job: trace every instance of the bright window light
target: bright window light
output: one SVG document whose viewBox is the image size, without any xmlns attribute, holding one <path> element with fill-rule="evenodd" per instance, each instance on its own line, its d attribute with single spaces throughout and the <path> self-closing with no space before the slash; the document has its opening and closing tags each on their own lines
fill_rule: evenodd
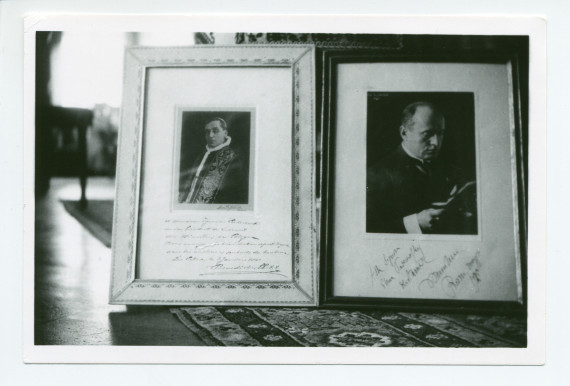
<svg viewBox="0 0 570 386">
<path fill-rule="evenodd" d="M 111 33 L 102 32 L 96 33 L 71 32 L 65 31 L 62 35 L 61 43 L 55 48 L 51 58 L 52 62 L 50 86 L 53 106 L 84 108 L 92 109 L 96 104 L 104 104 L 114 107 L 120 107 L 123 79 L 123 66 L 124 48 L 128 45 L 163 46 L 186 46 L 194 44 L 194 32 L 173 32 Z"/>
<path fill-rule="evenodd" d="M 53 105 L 65 107 L 93 108 L 97 104 L 106 104 L 113 107 L 120 107 L 123 78 L 123 54 L 126 40 L 124 33 L 98 33 L 64 32 L 60 43 L 55 49 L 52 55 L 52 63 L 50 87 Z"/>
</svg>

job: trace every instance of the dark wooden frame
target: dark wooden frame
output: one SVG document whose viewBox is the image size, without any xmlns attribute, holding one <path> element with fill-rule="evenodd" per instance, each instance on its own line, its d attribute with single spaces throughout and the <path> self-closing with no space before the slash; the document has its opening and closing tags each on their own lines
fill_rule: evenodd
<svg viewBox="0 0 570 386">
<path fill-rule="evenodd" d="M 323 307 L 350 308 L 355 307 L 389 309 L 397 311 L 407 310 L 430 311 L 526 314 L 527 300 L 527 245 L 528 179 L 527 175 L 528 165 L 528 36 L 496 37 L 502 42 L 501 47 L 477 50 L 458 50 L 450 52 L 444 48 L 439 52 L 424 52 L 416 47 L 397 51 L 351 49 L 325 49 L 321 51 L 320 62 L 322 80 L 321 125 L 322 130 L 321 229 L 320 245 L 321 271 L 320 303 Z M 518 204 L 520 239 L 522 294 L 522 302 L 431 299 L 359 297 L 334 296 L 333 269 L 334 254 L 333 243 L 334 220 L 335 136 L 336 124 L 335 120 L 337 84 L 337 65 L 343 63 L 373 63 L 376 62 L 489 63 L 511 64 L 512 70 L 515 122 L 517 187 L 519 200 Z M 430 36 L 413 36 L 409 41 L 430 41 Z M 448 37 L 446 41 L 453 41 L 454 37 Z"/>
</svg>

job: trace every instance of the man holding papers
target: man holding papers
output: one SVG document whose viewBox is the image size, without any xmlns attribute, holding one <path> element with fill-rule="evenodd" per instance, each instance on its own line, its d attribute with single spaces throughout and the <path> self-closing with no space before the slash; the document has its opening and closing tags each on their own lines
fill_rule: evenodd
<svg viewBox="0 0 570 386">
<path fill-rule="evenodd" d="M 477 234 L 476 186 L 474 181 L 464 180 L 462 171 L 453 165 L 443 163 L 438 158 L 442 146 L 445 133 L 445 118 L 434 104 L 426 102 L 415 102 L 405 107 L 402 113 L 401 125 L 399 129 L 401 143 L 393 152 L 368 169 L 367 174 L 367 207 L 366 230 L 370 233 L 461 234 Z"/>
</svg>

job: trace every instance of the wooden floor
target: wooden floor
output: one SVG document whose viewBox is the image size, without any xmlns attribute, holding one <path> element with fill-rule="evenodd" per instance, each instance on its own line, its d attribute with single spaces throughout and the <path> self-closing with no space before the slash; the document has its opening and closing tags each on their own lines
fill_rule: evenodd
<svg viewBox="0 0 570 386">
<path fill-rule="evenodd" d="M 107 305 L 110 273 L 111 249 L 106 247 L 65 211 L 60 199 L 77 200 L 80 195 L 78 179 L 61 179 L 53 179 L 47 196 L 36 201 L 35 248 L 35 345 L 205 345 L 202 341 L 179 322 L 166 307 L 137 306 L 133 307 Z M 107 178 L 90 178 L 88 184 L 87 199 L 112 199 L 114 194 L 114 180 Z"/>
</svg>

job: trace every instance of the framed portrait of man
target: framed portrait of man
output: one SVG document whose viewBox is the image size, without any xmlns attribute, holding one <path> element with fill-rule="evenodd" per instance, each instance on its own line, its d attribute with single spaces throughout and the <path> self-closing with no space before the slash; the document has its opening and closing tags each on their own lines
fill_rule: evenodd
<svg viewBox="0 0 570 386">
<path fill-rule="evenodd" d="M 139 47 L 127 49 L 125 59 L 125 86 L 119 147 L 113 242 L 113 259 L 110 302 L 116 304 L 316 305 L 318 300 L 316 244 L 314 82 L 314 47 L 297 45 L 274 47 L 202 46 L 173 48 Z"/>
<path fill-rule="evenodd" d="M 227 210 L 249 210 L 253 208 L 253 200 L 254 162 L 253 151 L 255 120 L 255 108 L 231 110 L 215 109 L 208 110 L 179 107 L 177 111 L 178 125 L 175 157 L 173 199 L 173 208 L 180 210 L 186 209 Z"/>
<path fill-rule="evenodd" d="M 418 50 L 404 53 L 363 50 L 348 52 L 328 51 L 323 56 L 323 74 L 330 84 L 325 89 L 323 143 L 323 219 L 321 231 L 322 271 L 322 304 L 362 305 L 390 307 L 488 309 L 517 312 L 524 311 L 526 234 L 526 160 L 528 73 L 528 41 L 526 37 L 511 37 L 506 49 L 474 54 L 439 47 L 432 37 L 422 37 L 424 44 L 434 44 L 442 53 Z"/>
<path fill-rule="evenodd" d="M 366 232 L 373 233 L 443 234 L 478 235 L 477 187 L 474 105 L 474 94 L 469 92 L 369 92 L 367 103 L 367 165 Z"/>
</svg>

